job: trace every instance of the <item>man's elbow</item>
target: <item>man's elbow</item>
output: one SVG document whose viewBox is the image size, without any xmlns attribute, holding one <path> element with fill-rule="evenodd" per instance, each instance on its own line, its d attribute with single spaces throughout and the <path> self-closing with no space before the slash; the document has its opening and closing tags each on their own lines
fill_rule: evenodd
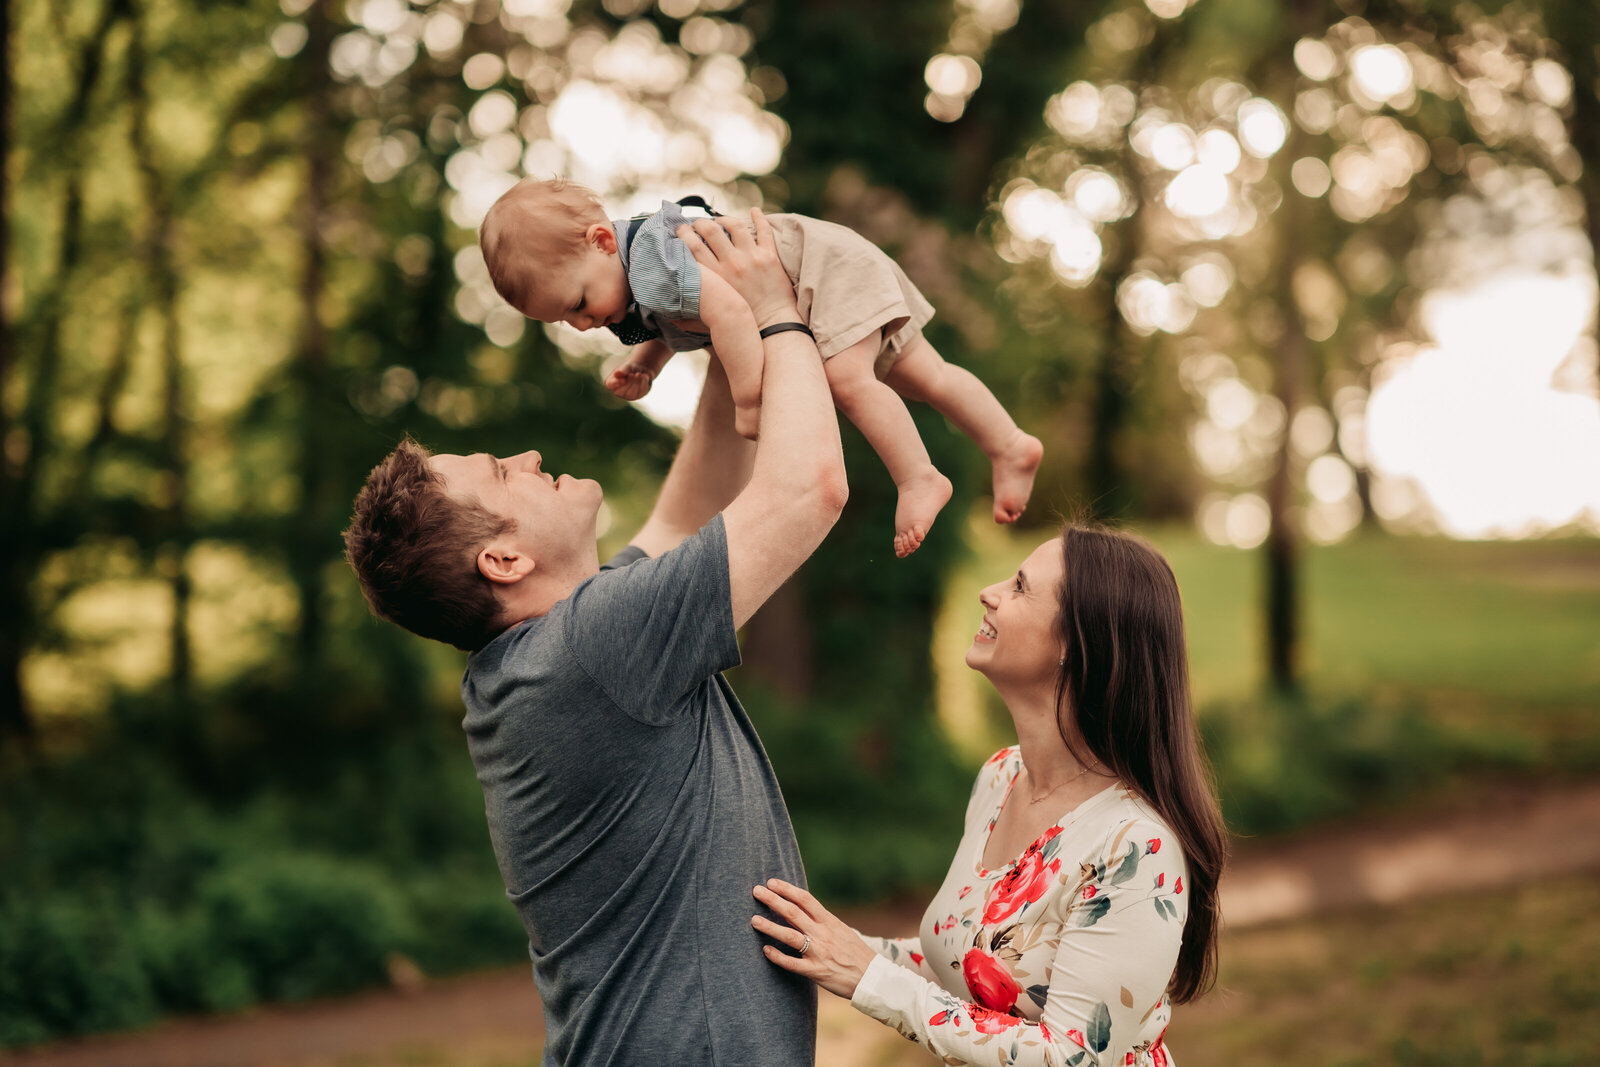
<svg viewBox="0 0 1600 1067">
<path fill-rule="evenodd" d="M 826 512 L 830 526 L 838 520 L 848 500 L 849 492 L 844 466 L 840 462 L 828 465 L 819 480 L 817 490 L 820 509 Z"/>
</svg>

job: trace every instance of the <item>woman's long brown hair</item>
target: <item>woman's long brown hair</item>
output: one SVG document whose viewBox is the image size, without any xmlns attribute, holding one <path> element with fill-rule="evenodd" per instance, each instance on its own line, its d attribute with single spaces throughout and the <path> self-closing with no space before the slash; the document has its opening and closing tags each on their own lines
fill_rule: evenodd
<svg viewBox="0 0 1600 1067">
<path fill-rule="evenodd" d="M 1175 970 L 1167 991 L 1174 1002 L 1184 1003 L 1200 996 L 1215 983 L 1220 915 L 1217 888 L 1229 847 L 1208 763 L 1201 749 L 1192 708 L 1181 602 L 1176 580 L 1164 557 L 1142 540 L 1116 531 L 1069 523 L 1061 534 L 1065 565 L 1056 624 L 1066 652 L 1056 685 L 1058 727 L 1069 748 L 1075 748 L 1074 732 L 1097 758 L 1146 801 L 1177 835 L 1187 862 L 1192 895 Z"/>
</svg>

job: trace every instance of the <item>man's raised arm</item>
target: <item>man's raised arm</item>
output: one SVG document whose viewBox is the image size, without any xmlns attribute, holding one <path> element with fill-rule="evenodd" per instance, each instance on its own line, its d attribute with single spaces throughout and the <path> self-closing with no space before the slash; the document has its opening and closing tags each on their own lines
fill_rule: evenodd
<svg viewBox="0 0 1600 1067">
<path fill-rule="evenodd" d="M 734 427 L 734 407 L 727 379 L 718 359 L 711 360 L 693 421 L 679 447 L 647 521 L 630 543 L 654 557 L 670 550 L 709 521 L 735 498 L 748 480 L 755 451 L 754 444 L 737 434 Z"/>
<path fill-rule="evenodd" d="M 760 431 L 749 481 L 724 511 L 734 623 L 740 627 L 809 556 L 836 522 L 846 500 L 847 487 L 837 419 L 819 354 L 809 334 L 793 330 L 776 333 L 762 341 L 764 361 Z M 778 259 L 771 228 L 758 209 L 751 212 L 754 234 L 741 221 L 701 219 L 678 230 L 704 269 L 715 271 L 749 302 L 759 328 L 799 320 L 793 288 Z"/>
</svg>

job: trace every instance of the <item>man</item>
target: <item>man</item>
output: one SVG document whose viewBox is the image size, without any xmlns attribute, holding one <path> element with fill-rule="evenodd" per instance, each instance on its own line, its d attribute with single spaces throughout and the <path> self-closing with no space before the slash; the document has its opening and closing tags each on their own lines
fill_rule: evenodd
<svg viewBox="0 0 1600 1067">
<path fill-rule="evenodd" d="M 757 445 L 736 436 L 727 378 L 713 359 L 696 416 L 667 475 L 652 514 L 628 547 L 601 568 L 595 542 L 598 483 L 543 473 L 537 451 L 502 459 L 487 454 L 430 456 L 409 440 L 376 468 L 359 497 L 345 541 L 373 610 L 419 633 L 473 650 L 463 679 L 464 727 L 484 795 L 491 837 L 508 892 L 526 927 L 547 1030 L 544 1064 L 813 1064 L 816 996 L 810 984 L 767 962 L 751 923 L 753 886 L 773 876 L 800 883 L 804 874 L 782 797 L 753 727 L 721 672 L 739 661 L 735 632 L 813 551 L 837 518 L 847 495 L 839 434 L 820 359 L 807 333 L 787 328 L 764 339 L 765 388 Z M 749 302 L 761 328 L 800 320 L 765 218 L 752 211 L 754 229 L 702 220 L 679 231 L 704 267 L 717 271 Z"/>
</svg>

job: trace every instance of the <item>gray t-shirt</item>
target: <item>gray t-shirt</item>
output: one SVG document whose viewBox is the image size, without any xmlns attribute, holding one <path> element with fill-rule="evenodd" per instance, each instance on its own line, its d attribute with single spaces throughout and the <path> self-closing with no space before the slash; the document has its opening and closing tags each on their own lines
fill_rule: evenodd
<svg viewBox="0 0 1600 1067">
<path fill-rule="evenodd" d="M 814 1061 L 816 988 L 767 961 L 749 918 L 758 910 L 750 889 L 770 876 L 805 885 L 798 848 L 774 774 L 751 722 L 720 672 L 739 663 L 730 596 L 725 529 L 719 516 L 677 548 L 653 559 L 631 545 L 545 615 L 514 626 L 470 658 L 463 680 L 464 730 L 483 791 L 490 834 L 507 890 L 525 925 L 547 1029 L 544 1065 L 812 1065 Z"/>
</svg>

